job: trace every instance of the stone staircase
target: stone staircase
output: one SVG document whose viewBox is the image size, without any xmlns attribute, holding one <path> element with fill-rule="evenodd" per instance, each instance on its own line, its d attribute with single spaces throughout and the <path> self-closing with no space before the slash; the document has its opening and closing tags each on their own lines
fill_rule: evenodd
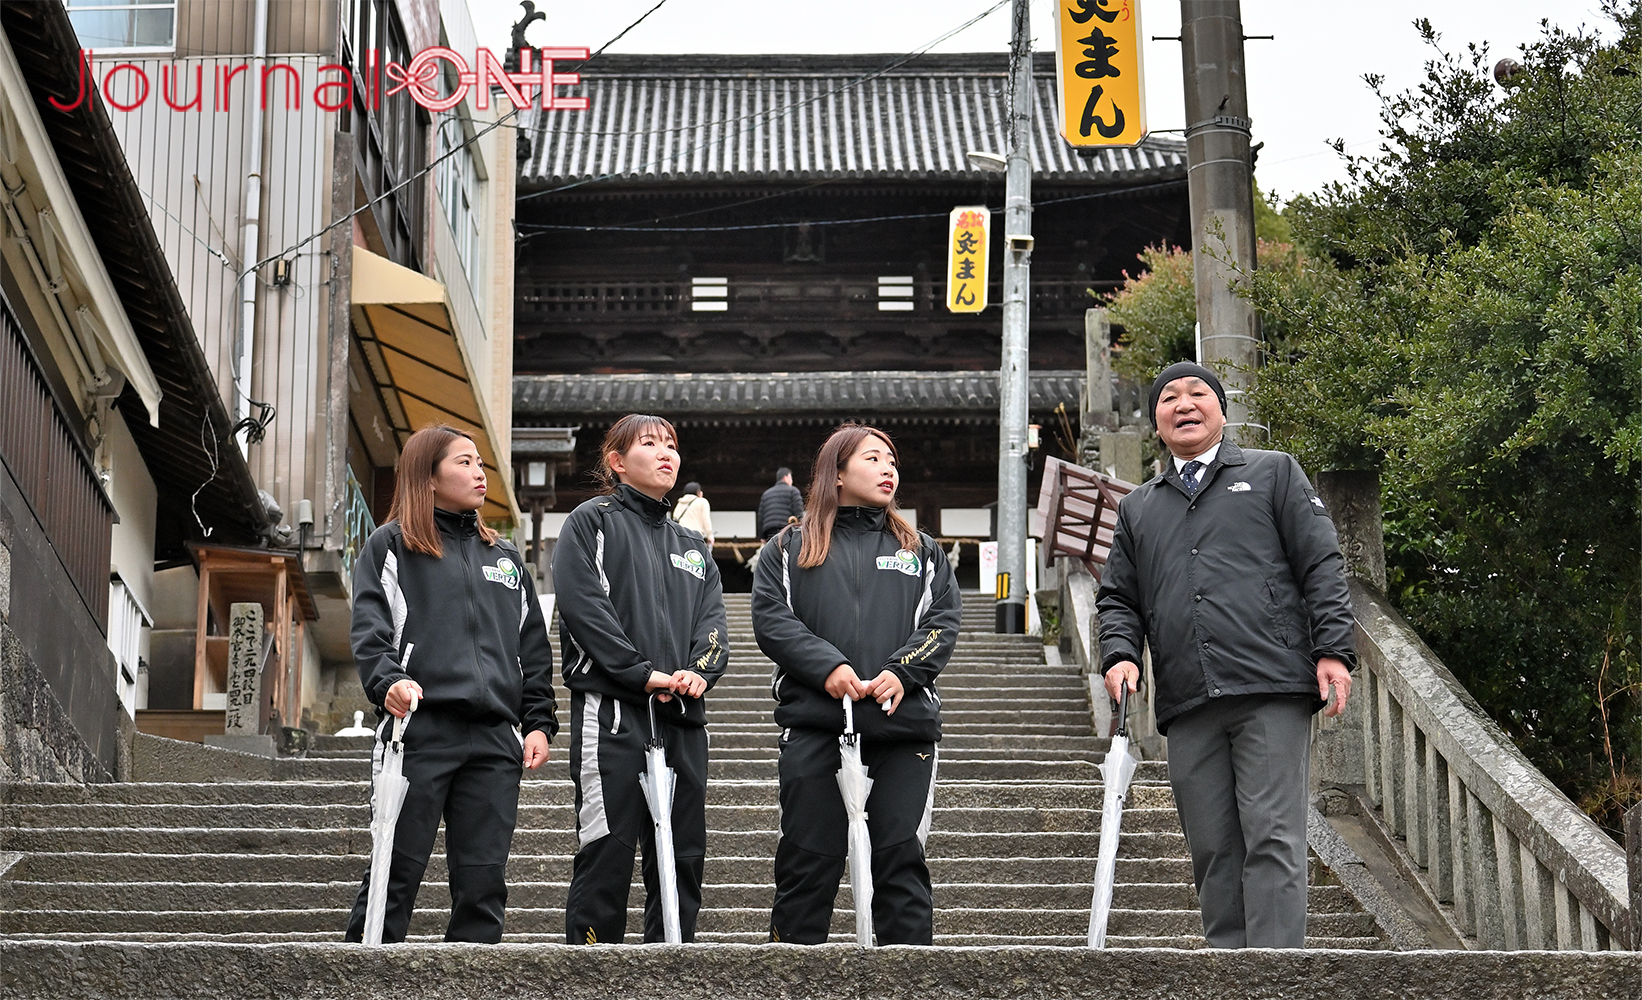
<svg viewBox="0 0 1642 1000">
<path fill-rule="evenodd" d="M 271 942 L 337 940 L 369 851 L 367 741 L 321 737 L 308 759 L 280 761 L 282 781 L 6 786 L 0 830 L 0 932 L 12 939 Z M 990 634 L 991 601 L 975 594 L 966 600 L 964 634 L 942 679 L 945 725 L 929 859 L 934 882 L 937 945 L 1084 945 L 1102 798 L 1097 766 L 1109 742 L 1091 735 L 1086 685 L 1075 667 L 1049 664 L 1037 640 Z M 697 942 L 756 943 L 766 938 L 776 833 L 776 753 L 766 661 L 752 639 L 748 595 L 728 595 L 733 667 L 710 696 L 709 854 Z M 1161 762 L 1141 763 L 1126 813 L 1108 941 L 1111 947 L 1202 947 L 1190 867 Z M 563 939 L 563 904 L 576 840 L 562 737 L 545 779 L 524 781 L 509 876 L 508 941 L 549 942 Z M 1314 861 L 1309 943 L 1314 947 L 1381 948 L 1376 921 Z M 437 941 L 449 911 L 441 844 L 436 846 L 412 926 L 412 938 Z M 853 914 L 847 879 L 834 916 L 834 940 L 852 941 Z M 636 886 L 629 915 L 629 941 L 639 935 L 641 890 Z"/>
</svg>

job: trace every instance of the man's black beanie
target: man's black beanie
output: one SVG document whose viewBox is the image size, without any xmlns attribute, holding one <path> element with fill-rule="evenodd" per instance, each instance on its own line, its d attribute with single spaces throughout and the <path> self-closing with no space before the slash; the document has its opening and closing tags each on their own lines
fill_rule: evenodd
<svg viewBox="0 0 1642 1000">
<path fill-rule="evenodd" d="M 1192 362 L 1181 361 L 1170 365 L 1161 372 L 1154 381 L 1149 392 L 1147 412 L 1153 427 L 1157 428 L 1156 408 L 1160 395 L 1167 384 L 1177 379 L 1185 377 L 1197 377 L 1209 385 L 1214 391 L 1219 401 L 1223 416 L 1227 411 L 1225 391 L 1218 377 L 1206 367 Z"/>
</svg>

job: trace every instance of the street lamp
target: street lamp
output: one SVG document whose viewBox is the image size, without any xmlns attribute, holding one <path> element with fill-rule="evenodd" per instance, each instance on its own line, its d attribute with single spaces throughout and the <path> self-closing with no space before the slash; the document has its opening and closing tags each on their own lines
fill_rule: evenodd
<svg viewBox="0 0 1642 1000">
<path fill-rule="evenodd" d="M 998 173 L 1005 173 L 1007 169 L 1007 160 L 1004 156 L 988 151 L 969 151 L 966 155 L 967 159 L 971 166 L 987 172 Z"/>
</svg>

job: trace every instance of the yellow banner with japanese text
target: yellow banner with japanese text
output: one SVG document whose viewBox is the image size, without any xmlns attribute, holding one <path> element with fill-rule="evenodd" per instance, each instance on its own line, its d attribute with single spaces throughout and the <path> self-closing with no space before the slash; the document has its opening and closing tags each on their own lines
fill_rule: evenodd
<svg viewBox="0 0 1642 1000">
<path fill-rule="evenodd" d="M 1146 135 L 1139 0 L 1057 0 L 1056 71 L 1060 133 L 1073 147 L 1136 146 Z"/>
<path fill-rule="evenodd" d="M 953 313 L 980 313 L 987 306 L 990 210 L 983 206 L 962 206 L 952 210 L 949 217 L 949 254 L 947 282 L 947 308 Z"/>
</svg>

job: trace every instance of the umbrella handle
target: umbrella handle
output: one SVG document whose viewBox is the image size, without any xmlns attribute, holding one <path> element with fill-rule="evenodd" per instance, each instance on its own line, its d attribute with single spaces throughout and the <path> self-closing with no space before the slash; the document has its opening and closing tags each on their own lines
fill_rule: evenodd
<svg viewBox="0 0 1642 1000">
<path fill-rule="evenodd" d="M 1127 737 L 1126 723 L 1127 713 L 1127 698 L 1129 693 L 1127 683 L 1122 683 L 1120 687 L 1117 722 L 1115 735 Z"/>
<path fill-rule="evenodd" d="M 846 694 L 843 699 L 843 706 L 845 718 L 845 724 L 844 735 L 852 738 L 855 734 L 853 718 L 853 698 Z"/>
<path fill-rule="evenodd" d="M 407 727 L 411 717 L 418 708 L 420 699 L 416 694 L 412 693 L 410 697 L 410 704 L 408 712 L 403 718 L 395 717 L 392 729 L 391 743 L 397 745 L 402 744 L 404 731 Z"/>
<path fill-rule="evenodd" d="M 661 736 L 657 721 L 656 708 L 658 697 L 658 693 L 652 693 L 647 700 L 647 708 L 651 734 L 651 739 L 646 743 L 647 748 L 665 748 L 665 741 Z"/>
</svg>

